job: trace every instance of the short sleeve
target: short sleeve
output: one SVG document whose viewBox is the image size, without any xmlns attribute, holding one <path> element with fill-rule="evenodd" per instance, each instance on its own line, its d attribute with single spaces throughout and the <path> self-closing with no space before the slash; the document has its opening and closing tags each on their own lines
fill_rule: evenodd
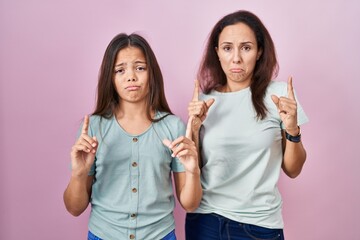
<svg viewBox="0 0 360 240">
<path fill-rule="evenodd" d="M 176 136 L 175 139 L 181 136 L 184 136 L 186 131 L 185 124 L 179 119 L 178 118 L 176 124 L 174 127 L 174 136 Z M 183 165 L 177 157 L 175 157 L 172 159 L 171 166 L 171 170 L 174 172 L 184 172 L 185 170 L 184 166 Z"/>
</svg>

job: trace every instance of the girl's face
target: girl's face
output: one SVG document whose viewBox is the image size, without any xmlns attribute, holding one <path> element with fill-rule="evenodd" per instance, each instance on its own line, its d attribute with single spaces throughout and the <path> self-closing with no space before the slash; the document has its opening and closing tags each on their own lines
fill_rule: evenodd
<svg viewBox="0 0 360 240">
<path fill-rule="evenodd" d="M 232 91 L 236 91 L 247 87 L 250 85 L 256 63 L 260 56 L 262 51 L 258 49 L 256 38 L 254 33 L 245 23 L 237 23 L 237 24 L 226 26 L 220 34 L 219 37 L 218 47 L 216 49 L 222 68 L 227 78 L 227 87 Z"/>
<path fill-rule="evenodd" d="M 149 92 L 149 86 L 148 79 L 149 77 L 146 59 L 142 51 L 138 48 L 130 46 L 119 51 L 116 58 L 114 69 L 115 74 L 114 77 L 115 86 L 118 94 L 119 94 L 121 101 L 133 103 L 145 102 L 147 96 Z"/>
</svg>

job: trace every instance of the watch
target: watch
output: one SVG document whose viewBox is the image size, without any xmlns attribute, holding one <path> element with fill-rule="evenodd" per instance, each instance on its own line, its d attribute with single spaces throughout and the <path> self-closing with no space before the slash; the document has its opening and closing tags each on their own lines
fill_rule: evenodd
<svg viewBox="0 0 360 240">
<path fill-rule="evenodd" d="M 285 131 L 285 135 L 286 139 L 292 142 L 297 143 L 301 141 L 301 134 L 300 127 L 297 128 L 299 128 L 299 132 L 298 135 L 294 136 L 293 136 L 289 134 Z"/>
</svg>

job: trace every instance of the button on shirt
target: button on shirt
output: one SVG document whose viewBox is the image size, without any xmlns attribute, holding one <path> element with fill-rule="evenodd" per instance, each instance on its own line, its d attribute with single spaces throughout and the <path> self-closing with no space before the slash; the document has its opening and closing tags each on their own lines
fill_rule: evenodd
<svg viewBox="0 0 360 240">
<path fill-rule="evenodd" d="M 171 151 L 161 143 L 164 138 L 173 140 L 185 134 L 185 126 L 179 118 L 173 115 L 169 115 L 162 120 L 151 125 L 144 133 L 135 136 L 125 132 L 118 123 L 113 115 L 109 120 L 98 116 L 91 116 L 90 120 L 89 135 L 97 137 L 99 143 L 94 164 L 89 174 L 96 176 L 92 188 L 91 203 L 92 207 L 89 224 L 89 230 L 99 237 L 107 240 L 118 239 L 160 239 L 170 232 L 175 228 L 174 222 L 173 211 L 175 204 L 171 176 L 171 171 L 183 173 L 184 169 L 178 158 L 171 158 Z M 157 119 L 165 113 L 157 113 Z"/>
</svg>

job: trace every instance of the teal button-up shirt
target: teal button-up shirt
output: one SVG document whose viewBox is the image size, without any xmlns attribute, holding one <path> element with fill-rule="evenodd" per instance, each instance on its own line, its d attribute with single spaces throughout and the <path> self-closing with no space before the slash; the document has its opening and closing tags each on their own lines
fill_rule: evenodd
<svg viewBox="0 0 360 240">
<path fill-rule="evenodd" d="M 175 228 L 173 213 L 175 204 L 171 172 L 183 172 L 184 168 L 178 159 L 171 157 L 171 151 L 161 143 L 164 138 L 173 140 L 185 134 L 185 125 L 179 118 L 173 115 L 169 115 L 162 120 L 152 124 L 144 133 L 137 135 L 128 134 L 118 123 L 115 117 L 107 119 L 92 115 L 90 119 L 89 135 L 97 137 L 99 143 L 94 164 L 89 174 L 94 176 L 94 182 L 92 188 L 91 204 L 92 208 L 89 223 L 89 230 L 99 237 L 107 240 L 130 239 L 160 239 L 170 232 Z M 165 113 L 157 113 L 157 119 Z"/>
</svg>

